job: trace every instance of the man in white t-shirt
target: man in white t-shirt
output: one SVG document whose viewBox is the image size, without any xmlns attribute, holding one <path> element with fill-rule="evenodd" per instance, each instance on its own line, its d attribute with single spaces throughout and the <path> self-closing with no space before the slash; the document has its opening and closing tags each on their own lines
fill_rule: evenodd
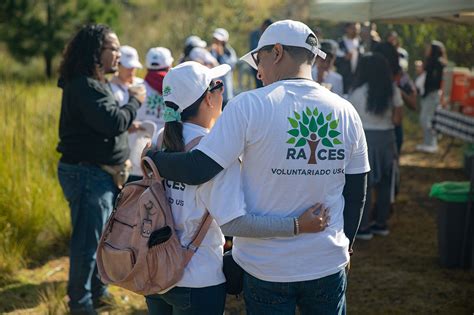
<svg viewBox="0 0 474 315">
<path fill-rule="evenodd" d="M 244 269 L 244 295 L 248 314 L 294 314 L 297 305 L 301 314 L 345 314 L 346 267 L 349 261 L 349 252 L 360 218 L 366 187 L 366 174 L 369 170 L 366 141 L 360 118 L 351 104 L 312 80 L 311 68 L 317 55 L 324 58 L 325 54 L 317 48 L 317 37 L 304 23 L 287 20 L 277 22 L 268 27 L 262 35 L 256 48 L 241 58 L 258 70 L 258 77 L 265 83 L 263 88 L 242 93 L 232 99 L 212 130 L 193 152 L 168 154 L 151 150 L 146 154 L 154 159 L 163 177 L 194 184 L 206 181 L 221 170 L 229 167 L 238 157 L 242 157 L 242 178 L 245 200 L 251 212 L 257 215 L 271 215 L 285 217 L 296 217 L 310 205 L 319 202 L 329 207 L 331 220 L 325 231 L 314 235 L 302 234 L 293 238 L 276 237 L 263 239 L 234 237 L 233 259 Z"/>
<path fill-rule="evenodd" d="M 361 45 L 359 36 L 360 32 L 360 23 L 351 23 L 344 24 L 344 30 L 345 34 L 339 42 L 339 50 L 338 48 L 335 64 L 338 73 L 342 74 L 343 80 L 344 94 L 348 94 L 352 88 L 352 87 L 360 56 L 364 53 L 364 47 Z"/>
<path fill-rule="evenodd" d="M 343 80 L 342 76 L 338 73 L 334 71 L 334 62 L 336 57 L 338 44 L 333 40 L 322 40 L 320 44 L 320 49 L 326 53 L 326 59 L 318 58 L 313 66 L 312 71 L 312 76 L 314 80 L 338 95 L 343 97 Z"/>
</svg>

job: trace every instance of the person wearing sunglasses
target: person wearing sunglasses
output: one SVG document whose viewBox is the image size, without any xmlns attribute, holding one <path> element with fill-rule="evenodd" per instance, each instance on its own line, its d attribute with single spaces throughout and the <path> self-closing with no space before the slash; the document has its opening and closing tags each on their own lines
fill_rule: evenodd
<svg viewBox="0 0 474 315">
<path fill-rule="evenodd" d="M 149 314 L 168 315 L 166 314 L 223 315 L 226 293 L 225 284 L 226 280 L 222 270 L 223 266 L 223 252 L 224 238 L 223 234 L 256 237 L 292 237 L 301 233 L 314 233 L 324 230 L 329 218 L 321 204 L 310 207 L 298 218 L 288 217 L 256 216 L 247 214 L 241 185 L 240 162 L 236 159 L 231 166 L 212 180 L 200 186 L 196 186 L 165 180 L 164 185 L 173 215 L 176 230 L 181 244 L 188 244 L 199 227 L 206 212 L 212 216 L 213 220 L 202 243 L 186 267 L 183 277 L 173 288 L 146 296 Z M 221 65 L 211 69 L 196 62 L 185 62 L 168 71 L 163 83 L 163 94 L 166 106 L 164 117 L 165 125 L 160 136 L 154 139 L 155 144 L 168 152 L 183 152 L 185 147 L 199 137 L 206 136 L 221 114 L 224 88 L 223 82 L 217 79 L 230 71 L 229 65 Z"/>
<path fill-rule="evenodd" d="M 58 167 L 58 178 L 65 197 L 69 204 L 72 230 L 70 242 L 69 261 L 70 265 L 67 292 L 69 299 L 68 303 L 70 314 L 97 314 L 96 310 L 105 306 L 110 302 L 110 295 L 105 284 L 99 279 L 96 263 L 96 250 L 101 233 L 113 209 L 114 199 L 119 190 L 113 176 L 109 170 L 125 170 L 130 151 L 127 142 L 127 133 L 145 97 L 143 88 L 130 88 L 127 92 L 128 96 L 122 107 L 116 100 L 105 76 L 117 72 L 121 55 L 119 39 L 114 31 L 105 25 L 91 24 L 82 27 L 66 46 L 60 68 L 60 76 L 58 85 L 62 90 L 58 151 L 61 155 Z"/>
<path fill-rule="evenodd" d="M 248 213 L 255 216 L 266 215 L 281 217 L 296 217 L 311 205 L 321 203 L 329 208 L 331 219 L 327 228 L 319 233 L 305 234 L 289 238 L 276 237 L 262 238 L 234 236 L 233 259 L 244 269 L 243 291 L 247 314 L 295 314 L 297 306 L 301 314 L 345 314 L 346 267 L 363 208 L 366 190 L 367 173 L 370 169 L 366 141 L 360 117 L 350 103 L 312 80 L 311 69 L 316 57 L 325 58 L 325 53 L 319 50 L 316 35 L 306 24 L 297 21 L 283 20 L 271 24 L 262 35 L 256 48 L 240 58 L 257 70 L 264 87 L 241 93 L 231 100 L 212 129 L 193 151 L 186 153 L 170 153 L 151 150 L 145 153 L 154 160 L 162 177 L 189 184 L 201 184 L 228 170 L 238 158 L 242 158 L 241 170 L 242 186 Z"/>
</svg>

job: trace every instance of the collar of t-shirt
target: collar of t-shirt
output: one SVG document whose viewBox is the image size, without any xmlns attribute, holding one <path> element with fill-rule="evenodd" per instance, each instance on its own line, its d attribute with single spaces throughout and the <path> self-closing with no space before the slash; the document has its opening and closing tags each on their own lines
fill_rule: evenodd
<svg viewBox="0 0 474 315">
<path fill-rule="evenodd" d="M 183 134 L 186 143 L 192 140 L 199 135 L 208 134 L 210 130 L 199 125 L 189 122 L 184 122 L 183 125 Z M 190 139 L 186 139 L 189 138 L 186 136 L 190 136 L 194 137 Z"/>
<path fill-rule="evenodd" d="M 344 43 L 347 49 L 347 51 L 351 51 L 352 49 L 360 47 L 359 46 L 359 39 L 356 37 L 352 39 L 350 39 L 346 36 L 343 36 Z"/>
</svg>

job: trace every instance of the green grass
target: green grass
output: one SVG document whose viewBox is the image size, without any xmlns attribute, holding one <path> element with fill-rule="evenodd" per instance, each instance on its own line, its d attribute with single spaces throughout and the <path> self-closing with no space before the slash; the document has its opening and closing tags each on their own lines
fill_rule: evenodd
<svg viewBox="0 0 474 315">
<path fill-rule="evenodd" d="M 54 150 L 57 143 L 58 117 L 60 105 L 60 90 L 51 83 L 4 83 L 0 83 L 0 116 L 2 120 L 0 127 L 0 145 L 1 149 L 0 164 L 0 251 L 0 280 L 7 278 L 19 268 L 30 262 L 46 259 L 51 254 L 63 252 L 69 235 L 69 211 L 57 181 L 56 170 L 58 155 Z M 54 246 L 54 251 L 48 250 Z"/>
</svg>

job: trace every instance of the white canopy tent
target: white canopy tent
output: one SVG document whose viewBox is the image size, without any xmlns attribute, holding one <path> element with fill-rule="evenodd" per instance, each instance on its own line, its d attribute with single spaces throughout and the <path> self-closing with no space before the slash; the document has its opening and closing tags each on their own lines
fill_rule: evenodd
<svg viewBox="0 0 474 315">
<path fill-rule="evenodd" d="M 338 22 L 352 22 L 379 21 L 397 23 L 440 22 L 446 22 L 464 24 L 474 24 L 474 0 L 313 0 L 311 4 L 311 11 L 310 16 L 318 19 L 327 20 Z"/>
</svg>

